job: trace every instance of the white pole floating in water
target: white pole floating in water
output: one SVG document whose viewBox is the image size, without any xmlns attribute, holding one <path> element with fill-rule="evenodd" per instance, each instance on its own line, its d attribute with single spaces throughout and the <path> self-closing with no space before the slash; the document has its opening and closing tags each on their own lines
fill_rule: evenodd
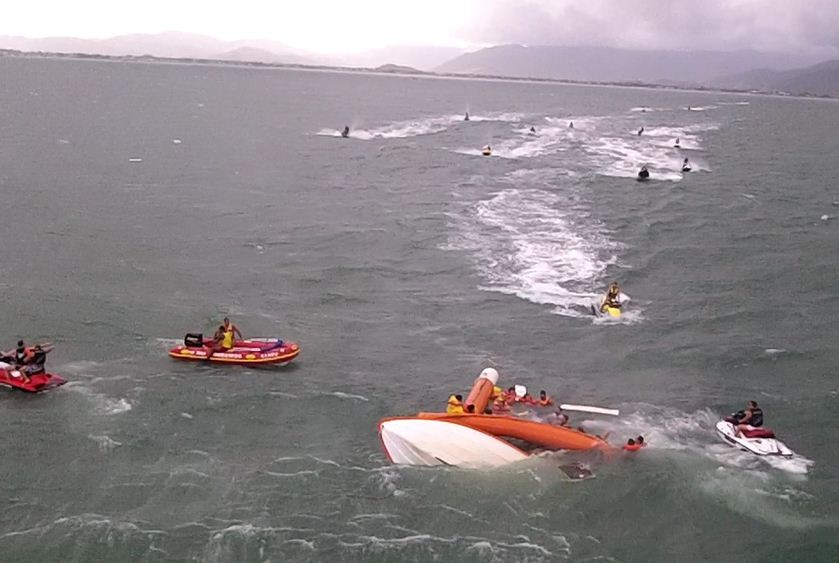
<svg viewBox="0 0 839 563">
<path fill-rule="evenodd" d="M 601 408 L 601 407 L 581 405 L 567 404 L 561 404 L 560 408 L 564 410 L 594 413 L 615 416 L 619 416 L 620 412 L 618 409 Z"/>
</svg>

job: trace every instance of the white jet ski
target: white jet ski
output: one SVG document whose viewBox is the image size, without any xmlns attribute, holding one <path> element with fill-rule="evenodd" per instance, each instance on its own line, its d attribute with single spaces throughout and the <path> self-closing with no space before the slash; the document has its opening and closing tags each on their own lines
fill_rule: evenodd
<svg viewBox="0 0 839 563">
<path fill-rule="evenodd" d="M 772 430 L 760 427 L 751 429 L 738 434 L 735 425 L 725 420 L 721 420 L 716 425 L 716 431 L 722 440 L 733 446 L 760 456 L 773 456 L 792 457 L 796 455 L 785 444 L 776 438 Z"/>
</svg>

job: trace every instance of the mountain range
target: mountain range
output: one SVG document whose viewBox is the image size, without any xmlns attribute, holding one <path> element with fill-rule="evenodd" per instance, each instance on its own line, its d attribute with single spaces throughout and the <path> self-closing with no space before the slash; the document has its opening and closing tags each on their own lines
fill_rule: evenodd
<svg viewBox="0 0 839 563">
<path fill-rule="evenodd" d="M 209 59 L 244 62 L 365 67 L 370 68 L 389 65 L 390 71 L 401 66 L 447 74 L 501 76 L 598 82 L 644 83 L 693 87 L 712 87 L 839 96 L 839 61 L 821 62 L 813 56 L 787 53 L 771 53 L 748 50 L 732 51 L 647 51 L 585 46 L 546 46 L 504 45 L 489 47 L 466 53 L 459 49 L 446 47 L 403 46 L 382 48 L 360 53 L 331 57 L 302 51 L 273 40 L 250 40 L 226 41 L 207 36 L 175 32 L 124 35 L 103 39 L 84 39 L 67 37 L 30 38 L 0 35 L 0 48 L 29 52 L 78 53 L 112 56 L 147 55 L 156 57 Z"/>
<path fill-rule="evenodd" d="M 315 64 L 305 54 L 279 42 L 268 40 L 255 40 L 225 41 L 207 36 L 175 32 L 167 32 L 158 34 L 137 34 L 117 36 L 105 39 L 86 39 L 67 37 L 30 38 L 11 36 L 0 36 L 0 48 L 31 52 L 82 53 L 112 56 L 141 55 L 149 55 L 157 57 L 214 59 L 276 63 Z"/>
<path fill-rule="evenodd" d="M 607 47 L 502 45 L 483 49 L 454 58 L 437 68 L 438 72 L 466 74 L 487 74 L 539 78 L 554 78 L 570 80 L 606 82 L 637 82 L 688 85 L 712 85 L 717 79 L 758 68 L 782 70 L 813 64 L 819 60 L 807 56 L 751 51 L 691 51 L 645 51 L 620 49 Z"/>
<path fill-rule="evenodd" d="M 734 89 L 753 89 L 765 91 L 775 91 L 795 94 L 803 92 L 829 96 L 839 96 L 839 60 L 832 60 L 803 68 L 781 71 L 763 68 L 725 77 L 717 81 L 717 86 Z"/>
</svg>

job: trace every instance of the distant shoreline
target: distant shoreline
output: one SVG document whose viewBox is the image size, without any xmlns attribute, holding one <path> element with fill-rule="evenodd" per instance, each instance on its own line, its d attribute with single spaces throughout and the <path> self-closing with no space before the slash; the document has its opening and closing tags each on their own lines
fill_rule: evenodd
<svg viewBox="0 0 839 563">
<path fill-rule="evenodd" d="M 410 77 L 537 83 L 569 85 L 650 89 L 690 92 L 715 93 L 793 98 L 837 100 L 839 97 L 805 92 L 792 93 L 776 91 L 733 89 L 703 86 L 683 86 L 667 84 L 649 83 L 641 81 L 587 81 L 555 78 L 525 77 L 483 74 L 446 73 L 430 72 L 392 64 L 386 64 L 379 67 L 349 67 L 292 63 L 274 63 L 254 61 L 237 61 L 217 59 L 163 57 L 147 55 L 128 55 L 120 56 L 83 53 L 68 53 L 33 51 L 22 51 L 11 49 L 0 49 L 0 58 L 22 58 L 63 59 L 158 64 L 173 64 L 268 69 L 278 69 L 403 76 Z"/>
</svg>

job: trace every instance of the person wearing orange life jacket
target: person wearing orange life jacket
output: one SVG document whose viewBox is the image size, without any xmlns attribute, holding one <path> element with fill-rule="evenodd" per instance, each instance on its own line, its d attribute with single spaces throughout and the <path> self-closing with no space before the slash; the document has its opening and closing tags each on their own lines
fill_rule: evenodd
<svg viewBox="0 0 839 563">
<path fill-rule="evenodd" d="M 545 390 L 540 390 L 540 396 L 537 402 L 538 406 L 542 407 L 546 407 L 554 405 L 553 399 L 547 395 Z"/>
<path fill-rule="evenodd" d="M 459 394 L 453 395 L 448 398 L 446 413 L 449 414 L 464 414 L 463 401 L 463 396 Z"/>
<path fill-rule="evenodd" d="M 506 392 L 502 391 L 495 399 L 492 404 L 493 406 L 493 410 L 497 412 L 504 412 L 510 410 L 510 405 L 508 401 Z"/>
<path fill-rule="evenodd" d="M 624 444 L 622 450 L 630 452 L 635 452 L 646 446 L 643 436 L 639 436 L 635 439 L 630 438 L 625 446 Z"/>
</svg>

